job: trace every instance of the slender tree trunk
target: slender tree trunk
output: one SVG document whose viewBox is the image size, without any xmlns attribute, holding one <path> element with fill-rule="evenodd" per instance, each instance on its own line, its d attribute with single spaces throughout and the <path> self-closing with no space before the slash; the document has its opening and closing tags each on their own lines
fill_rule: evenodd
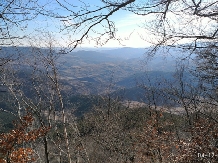
<svg viewBox="0 0 218 163">
<path fill-rule="evenodd" d="M 48 147 L 48 143 L 46 135 L 43 137 L 44 145 L 44 149 L 45 159 L 45 163 L 49 163 L 49 156 Z"/>
<path fill-rule="evenodd" d="M 66 126 L 66 118 L 64 106 L 63 99 L 61 93 L 59 84 L 57 75 L 57 71 L 54 63 L 52 59 L 52 61 L 50 63 L 52 67 L 54 77 L 53 79 L 51 78 L 55 85 L 55 86 L 58 96 L 60 104 L 61 111 L 62 113 L 62 117 L 64 129 L 64 137 L 66 145 L 67 151 L 68 163 L 72 163 L 70 152 L 69 143 L 68 134 Z"/>
</svg>

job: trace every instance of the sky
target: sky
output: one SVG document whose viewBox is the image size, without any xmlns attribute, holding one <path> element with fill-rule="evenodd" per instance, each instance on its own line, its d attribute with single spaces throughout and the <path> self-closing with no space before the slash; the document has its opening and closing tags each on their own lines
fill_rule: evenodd
<svg viewBox="0 0 218 163">
<path fill-rule="evenodd" d="M 102 46 L 105 47 L 147 47 L 151 45 L 158 39 L 156 36 L 152 35 L 151 31 L 145 29 L 142 25 L 147 22 L 154 20 L 156 18 L 152 15 L 144 16 L 140 16 L 133 13 L 122 10 L 120 10 L 110 16 L 110 20 L 114 21 L 116 28 L 117 28 L 116 37 L 122 40 L 119 42 L 115 40 L 111 40 L 106 44 Z M 87 28 L 88 24 L 78 33 L 74 33 L 72 28 L 67 29 L 63 30 L 64 25 L 69 25 L 73 24 L 75 20 L 63 18 L 56 19 L 58 18 L 53 19 L 44 15 L 38 15 L 36 18 L 28 22 L 28 26 L 24 32 L 24 30 L 16 31 L 16 34 L 21 35 L 26 32 L 31 39 L 27 40 L 23 43 L 24 45 L 35 44 L 37 43 L 42 45 L 49 43 L 47 38 L 50 37 L 55 41 L 55 46 L 68 46 L 71 42 L 73 40 L 80 38 L 83 33 Z M 186 24 L 190 19 L 190 17 L 186 15 L 176 15 L 171 13 L 167 13 L 170 21 L 174 27 L 175 32 L 188 32 L 192 33 L 195 29 L 199 31 L 194 31 L 195 32 L 201 31 L 207 29 L 209 32 L 208 24 L 214 24 L 209 20 L 205 19 L 201 20 L 194 17 L 191 18 L 193 19 L 192 23 Z M 41 6 L 46 6 L 40 9 L 44 11 L 47 10 L 55 13 L 61 15 L 65 16 L 71 14 L 71 12 L 63 8 L 61 9 L 57 2 L 53 0 L 39 0 Z M 72 6 L 66 3 L 62 3 L 74 12 L 78 13 L 81 9 L 84 4 L 78 0 L 70 1 Z M 85 39 L 84 38 L 84 42 L 78 47 L 103 47 L 97 44 L 93 40 Z M 94 9 L 98 6 L 102 6 L 100 0 L 87 1 L 86 2 L 90 9 Z M 101 26 L 105 24 L 103 23 L 100 25 L 98 25 L 93 28 L 96 32 L 103 32 L 105 29 Z M 97 36 L 92 31 L 89 36 L 94 38 Z M 180 43 L 185 43 L 189 40 L 184 40 Z M 49 36 L 43 32 L 48 32 Z M 138 3 L 142 0 L 137 0 Z M 60 0 L 60 2 L 65 2 L 62 0 Z M 202 28 L 202 30 L 199 29 Z"/>
<path fill-rule="evenodd" d="M 47 35 L 42 35 L 43 32 L 49 32 L 52 36 L 60 45 L 56 46 L 66 46 L 70 44 L 70 40 L 81 37 L 82 32 L 77 34 L 73 33 L 72 28 L 68 30 L 60 30 L 64 24 L 67 25 L 74 23 L 73 20 L 61 21 L 64 19 L 53 19 L 49 17 L 42 15 L 38 15 L 36 18 L 28 22 L 28 25 L 25 31 L 23 30 L 16 30 L 14 34 L 22 35 L 26 34 L 32 39 L 25 40 L 24 45 L 35 44 L 37 39 L 41 41 L 43 45 L 43 37 Z M 116 37 L 123 41 L 112 40 L 108 41 L 109 42 L 102 47 L 146 47 L 150 45 L 150 44 L 144 41 L 140 36 L 142 33 L 144 37 L 148 32 L 139 26 L 143 21 L 146 17 L 138 16 L 129 12 L 121 10 L 113 14 L 109 19 L 115 22 L 116 29 L 118 29 L 116 33 Z M 71 13 L 63 9 L 58 9 L 60 8 L 55 1 L 51 0 L 43 1 L 45 0 L 40 0 L 40 5 L 45 5 L 45 9 L 52 11 L 61 15 L 68 15 Z M 84 43 L 79 46 L 86 47 L 101 47 L 101 45 L 96 45 L 96 42 L 92 41 L 85 41 L 84 39 Z M 90 1 L 84 1 L 89 3 L 90 9 L 94 9 L 97 6 L 101 6 L 100 0 L 94 0 Z M 77 0 L 72 1 L 74 6 L 78 6 L 85 5 Z M 98 25 L 92 29 L 96 31 L 103 31 L 103 27 Z M 78 7 L 70 7 L 74 11 L 79 11 Z M 91 38 L 96 36 L 92 33 L 90 33 Z M 65 5 L 69 7 L 69 5 L 65 4 Z M 45 4 L 50 4 L 46 6 Z"/>
</svg>

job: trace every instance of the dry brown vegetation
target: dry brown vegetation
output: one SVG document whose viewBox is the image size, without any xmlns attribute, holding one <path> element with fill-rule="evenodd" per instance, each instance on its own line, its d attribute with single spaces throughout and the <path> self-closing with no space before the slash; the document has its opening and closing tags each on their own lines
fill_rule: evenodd
<svg viewBox="0 0 218 163">
<path fill-rule="evenodd" d="M 218 13 L 216 0 L 205 1 L 199 0 L 149 0 L 145 1 L 127 0 L 123 1 L 111 0 L 101 0 L 101 3 L 93 5 L 81 0 L 76 1 L 58 0 L 54 1 L 22 0 L 3 0 L 0 4 L 0 83 L 4 87 L 7 97 L 8 109 L 0 108 L 1 112 L 7 113 L 7 116 L 14 115 L 17 119 L 12 130 L 0 133 L 0 163 L 30 162 L 51 163 L 96 163 L 101 162 L 110 163 L 153 162 L 157 163 L 176 162 L 180 163 L 211 162 L 218 162 L 218 123 L 217 119 L 218 87 L 218 44 Z M 147 99 L 146 105 L 140 105 L 136 108 L 129 106 L 123 106 L 119 100 L 110 96 L 113 85 L 113 80 L 109 79 L 109 88 L 102 91 L 106 94 L 98 105 L 94 106 L 92 112 L 86 114 L 80 119 L 76 118 L 71 107 L 67 108 L 63 94 L 69 87 L 61 84 L 60 79 L 58 58 L 63 55 L 72 51 L 84 42 L 99 46 L 105 45 L 109 40 L 115 40 L 120 45 L 125 38 L 120 38 L 117 34 L 118 29 L 115 22 L 110 18 L 115 14 L 123 10 L 145 20 L 141 25 L 146 32 L 139 34 L 140 38 L 153 46 L 146 54 L 147 58 L 144 64 L 161 51 L 161 55 L 168 55 L 173 50 L 182 54 L 174 54 L 179 60 L 176 67 L 175 80 L 170 82 L 159 80 L 156 87 L 151 84 L 151 80 L 147 78 L 148 84 L 142 83 L 141 85 L 144 90 L 144 95 Z M 158 96 L 163 96 L 171 101 L 158 107 Z M 174 114 L 173 106 L 184 109 L 184 114 Z M 19 50 L 18 46 L 29 46 L 29 50 Z M 81 90 L 86 82 L 82 81 L 80 92 L 88 93 L 88 90 Z M 191 77 L 189 82 L 184 73 L 190 72 Z M 14 47 L 15 51 L 5 51 L 9 46 Z M 127 40 L 132 34 L 130 30 Z M 165 108 L 169 108 L 168 112 L 164 112 Z M 156 88 L 162 84 L 162 89 Z M 60 43 L 64 42 L 64 48 Z M 151 16 L 148 20 L 146 16 Z M 192 66 L 187 66 L 191 62 Z"/>
</svg>

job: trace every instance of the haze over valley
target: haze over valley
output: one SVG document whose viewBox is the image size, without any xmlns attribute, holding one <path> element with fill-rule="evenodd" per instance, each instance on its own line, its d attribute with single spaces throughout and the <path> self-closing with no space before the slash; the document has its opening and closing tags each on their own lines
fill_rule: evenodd
<svg viewBox="0 0 218 163">
<path fill-rule="evenodd" d="M 123 47 L 125 48 L 99 49 L 87 49 L 83 48 L 82 50 L 78 49 L 72 52 L 64 54 L 57 54 L 56 60 L 59 79 L 62 87 L 62 92 L 67 96 L 70 101 L 74 101 L 72 105 L 77 105 L 76 114 L 81 116 L 83 113 L 91 108 L 92 104 L 90 101 L 89 105 L 83 105 L 84 101 L 82 100 L 86 95 L 88 100 L 92 96 L 104 96 L 109 94 L 114 97 L 122 97 L 120 101 L 136 101 L 146 103 L 148 103 L 144 88 L 142 88 L 142 85 L 149 87 L 154 87 L 157 89 L 161 89 L 165 87 L 170 87 L 169 83 L 175 81 L 175 75 L 176 65 L 178 65 L 178 56 L 181 59 L 183 52 L 178 49 L 171 49 L 168 51 L 163 47 L 153 56 L 149 56 L 149 53 L 152 48 L 137 48 Z M 38 63 L 37 57 L 34 53 L 38 55 L 38 51 L 43 54 L 41 57 L 49 57 L 49 50 L 27 47 L 2 47 L 1 54 L 7 54 L 9 59 L 13 59 L 14 56 L 20 56 L 20 61 L 23 56 L 27 58 L 25 62 L 19 63 L 19 61 L 15 62 L 12 66 L 18 66 L 16 74 L 23 80 L 23 85 L 31 85 L 34 68 L 28 65 L 34 61 L 38 68 L 42 67 L 43 70 L 43 63 Z M 167 99 L 163 97 L 156 102 L 159 105 L 166 103 Z M 32 89 L 26 89 L 23 87 L 26 93 L 32 96 Z M 72 100 L 72 95 L 77 99 L 76 101 Z M 54 50 L 52 53 L 56 53 Z"/>
</svg>

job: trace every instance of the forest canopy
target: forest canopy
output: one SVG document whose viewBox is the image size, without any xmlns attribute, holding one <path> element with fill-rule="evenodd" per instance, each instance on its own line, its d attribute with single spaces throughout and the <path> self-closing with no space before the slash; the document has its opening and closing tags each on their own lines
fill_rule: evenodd
<svg viewBox="0 0 218 163">
<path fill-rule="evenodd" d="M 0 125 L 1 129 L 0 140 L 0 162 L 72 162 L 193 162 L 216 162 L 218 133 L 217 109 L 218 101 L 218 49 L 218 1 L 213 0 L 94 0 L 89 2 L 80 0 L 2 0 L 0 6 L 0 84 L 3 89 L 0 93 L 0 112 L 4 113 L 0 120 L 0 124 L 7 120 L 12 122 Z M 179 59 L 176 63 L 175 72 L 171 80 L 160 79 L 154 80 L 149 77 L 149 72 L 145 72 L 142 80 L 136 82 L 137 88 L 144 97 L 142 105 L 138 105 L 135 109 L 129 101 L 122 101 L 122 96 L 115 96 L 114 89 L 114 76 L 104 75 L 109 79 L 107 88 L 96 96 L 75 96 L 75 85 L 70 85 L 68 81 L 73 80 L 72 75 L 64 78 L 60 72 L 60 66 L 67 66 L 79 73 L 81 67 L 77 65 L 65 65 L 66 61 L 60 59 L 65 56 L 77 60 L 78 56 L 67 56 L 81 47 L 122 47 L 124 46 L 149 48 L 144 53 L 144 67 L 151 60 L 160 54 L 164 56 L 171 55 Z M 102 80 L 96 81 L 89 77 L 80 77 L 80 89 L 87 93 L 82 86 L 88 84 L 87 80 L 102 84 Z M 75 116 L 75 111 L 81 106 L 90 108 L 91 112 L 86 112 L 79 118 Z M 183 113 L 176 113 L 174 109 L 184 109 Z M 92 52 L 98 57 L 103 54 Z M 94 89 L 100 89 L 98 84 Z M 87 63 L 81 61 L 87 67 Z M 108 67 L 114 67 L 111 63 Z M 134 95 L 131 91 L 129 94 Z"/>
</svg>

